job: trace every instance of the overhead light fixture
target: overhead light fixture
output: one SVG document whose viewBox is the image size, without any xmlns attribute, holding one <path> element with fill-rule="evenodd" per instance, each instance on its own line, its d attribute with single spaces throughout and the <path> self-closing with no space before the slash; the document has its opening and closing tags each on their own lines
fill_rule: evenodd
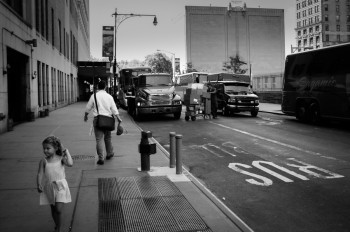
<svg viewBox="0 0 350 232">
<path fill-rule="evenodd" d="M 33 46 L 33 47 L 37 47 L 37 39 L 31 39 L 33 40 L 28 40 L 24 41 L 27 43 L 25 44 L 29 44 Z"/>
<path fill-rule="evenodd" d="M 158 23 L 157 20 L 157 17 L 155 15 L 153 23 L 155 27 Z"/>
</svg>

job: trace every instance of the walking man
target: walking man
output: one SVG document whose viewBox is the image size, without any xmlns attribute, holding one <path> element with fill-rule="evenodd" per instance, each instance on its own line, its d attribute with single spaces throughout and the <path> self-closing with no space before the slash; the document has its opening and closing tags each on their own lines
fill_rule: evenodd
<svg viewBox="0 0 350 232">
<path fill-rule="evenodd" d="M 99 129 L 96 125 L 96 118 L 98 114 L 97 112 L 95 99 L 92 94 L 86 106 L 84 118 L 85 123 L 88 119 L 88 115 L 91 110 L 93 110 L 94 119 L 93 121 L 93 125 L 96 142 L 96 147 L 98 158 L 97 165 L 104 165 L 104 156 L 103 151 L 105 146 L 106 154 L 106 159 L 108 160 L 114 156 L 113 147 L 111 141 L 111 131 L 103 130 Z M 114 115 L 119 123 L 122 121 L 119 115 L 119 112 L 114 101 L 113 97 L 105 91 L 106 85 L 105 81 L 100 81 L 97 86 L 98 90 L 96 93 L 96 98 L 98 106 L 99 114 L 113 117 L 112 116 Z"/>
</svg>

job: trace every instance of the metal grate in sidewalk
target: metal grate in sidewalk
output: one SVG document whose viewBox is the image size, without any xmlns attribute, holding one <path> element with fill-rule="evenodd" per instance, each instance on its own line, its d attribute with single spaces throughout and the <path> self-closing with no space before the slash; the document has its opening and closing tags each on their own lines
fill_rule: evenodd
<svg viewBox="0 0 350 232">
<path fill-rule="evenodd" d="M 193 231 L 200 232 L 212 232 L 187 200 L 173 183 L 165 176 L 161 177 L 132 177 L 110 178 L 99 178 L 98 182 L 99 198 L 99 232 L 107 232 L 111 231 L 130 232 L 146 231 L 153 232 L 161 231 L 168 232 Z"/>
</svg>

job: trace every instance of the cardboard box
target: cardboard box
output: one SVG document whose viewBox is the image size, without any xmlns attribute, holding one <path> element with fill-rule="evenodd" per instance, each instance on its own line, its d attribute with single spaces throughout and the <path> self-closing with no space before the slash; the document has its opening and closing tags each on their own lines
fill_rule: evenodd
<svg viewBox="0 0 350 232">
<path fill-rule="evenodd" d="M 200 104 L 200 95 L 194 94 L 185 94 L 184 97 L 184 101 L 185 105 L 196 104 Z"/>
</svg>

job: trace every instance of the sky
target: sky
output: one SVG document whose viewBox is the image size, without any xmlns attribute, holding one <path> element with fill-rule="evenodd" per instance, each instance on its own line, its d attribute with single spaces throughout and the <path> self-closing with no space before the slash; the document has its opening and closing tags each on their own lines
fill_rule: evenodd
<svg viewBox="0 0 350 232">
<path fill-rule="evenodd" d="M 102 59 L 102 26 L 114 26 L 115 21 L 112 15 L 117 7 L 117 14 L 140 14 L 157 15 L 158 26 L 153 26 L 153 17 L 149 16 L 137 17 L 132 17 L 127 19 L 120 24 L 117 30 L 117 61 L 124 60 L 130 61 L 135 59 L 143 61 L 147 55 L 153 54 L 160 50 L 171 59 L 174 53 L 176 58 L 180 58 L 180 68 L 183 69 L 186 63 L 186 45 L 185 22 L 185 6 L 201 6 L 228 7 L 230 2 L 234 5 L 246 3 L 247 8 L 263 8 L 284 9 L 285 31 L 285 56 L 291 53 L 291 45 L 295 46 L 295 33 L 294 28 L 296 27 L 295 16 L 295 0 L 248 0 L 242 1 L 220 0 L 90 0 L 90 41 L 91 57 Z"/>
</svg>

